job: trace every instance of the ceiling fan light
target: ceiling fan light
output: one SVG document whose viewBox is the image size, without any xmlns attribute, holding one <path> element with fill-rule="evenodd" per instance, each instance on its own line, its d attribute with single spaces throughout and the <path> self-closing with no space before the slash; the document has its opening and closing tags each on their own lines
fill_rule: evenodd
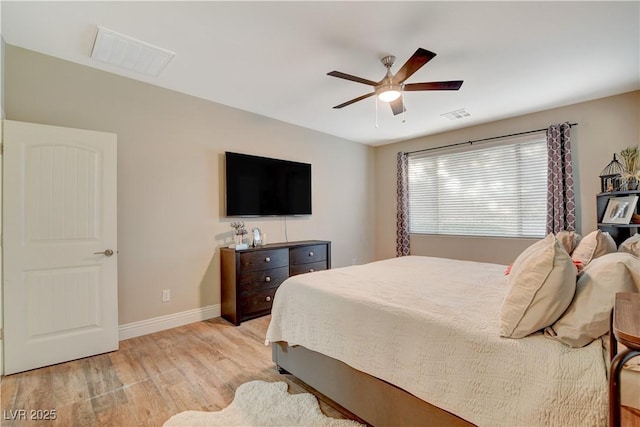
<svg viewBox="0 0 640 427">
<path fill-rule="evenodd" d="M 397 100 L 401 95 L 401 89 L 402 89 L 401 85 L 395 84 L 389 84 L 376 88 L 375 92 L 379 99 L 384 102 L 391 102 Z"/>
<path fill-rule="evenodd" d="M 391 89 L 386 91 L 382 92 L 378 95 L 378 98 L 382 101 L 386 102 L 390 102 L 394 101 L 400 97 L 401 93 L 400 91 Z"/>
</svg>

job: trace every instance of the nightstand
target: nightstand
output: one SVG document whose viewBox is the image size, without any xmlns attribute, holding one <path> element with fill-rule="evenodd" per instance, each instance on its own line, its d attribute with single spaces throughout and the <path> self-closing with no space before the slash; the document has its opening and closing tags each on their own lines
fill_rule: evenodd
<svg viewBox="0 0 640 427">
<path fill-rule="evenodd" d="M 609 377 L 609 427 L 619 427 L 621 424 L 620 407 L 620 373 L 625 363 L 632 358 L 640 355 L 640 293 L 632 293 L 626 292 L 616 294 L 614 307 L 611 318 L 610 341 L 610 357 L 612 358 Z M 621 353 L 617 353 L 617 345 L 618 341 L 628 348 Z"/>
</svg>

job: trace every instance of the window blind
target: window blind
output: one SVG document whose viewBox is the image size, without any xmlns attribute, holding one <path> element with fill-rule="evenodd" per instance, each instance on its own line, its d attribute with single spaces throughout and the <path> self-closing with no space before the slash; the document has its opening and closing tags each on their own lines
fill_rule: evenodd
<svg viewBox="0 0 640 427">
<path fill-rule="evenodd" d="M 410 232 L 414 234 L 435 234 L 512 237 L 544 237 L 546 229 L 547 166 L 546 139 L 544 135 L 537 134 L 492 146 L 444 154 L 416 153 L 409 156 L 409 220 Z"/>
</svg>

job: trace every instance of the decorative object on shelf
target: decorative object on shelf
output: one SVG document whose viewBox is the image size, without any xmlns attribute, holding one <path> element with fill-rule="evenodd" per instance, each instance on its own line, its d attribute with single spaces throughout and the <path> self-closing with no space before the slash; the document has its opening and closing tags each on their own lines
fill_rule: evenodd
<svg viewBox="0 0 640 427">
<path fill-rule="evenodd" d="M 626 187 L 625 190 L 636 190 L 638 187 L 638 181 L 640 181 L 640 146 L 634 146 L 632 147 L 628 147 L 621 151 L 620 154 L 624 161 L 624 170 L 622 174 L 623 183 Z"/>
<path fill-rule="evenodd" d="M 620 190 L 622 175 L 624 172 L 624 168 L 622 164 L 617 160 L 616 153 L 613 154 L 613 159 L 602 171 L 599 176 L 601 180 L 601 192 L 607 192 L 616 191 Z"/>
<path fill-rule="evenodd" d="M 634 213 L 632 216 L 631 221 L 632 224 L 640 224 L 640 215 Z"/>
<path fill-rule="evenodd" d="M 611 224 L 629 224 L 632 217 L 635 212 L 636 205 L 638 200 L 638 196 L 629 196 L 625 197 L 613 197 L 609 199 L 602 221 L 602 223 Z"/>
<path fill-rule="evenodd" d="M 252 246 L 255 247 L 261 246 L 263 245 L 262 236 L 261 232 L 259 228 L 253 228 L 252 230 L 253 238 L 253 242 Z"/>
<path fill-rule="evenodd" d="M 240 221 L 233 221 L 230 225 L 234 230 L 234 243 L 228 246 L 231 248 L 240 249 L 247 249 L 249 244 L 244 243 L 244 236 L 248 233 L 245 227 L 244 222 Z"/>
</svg>

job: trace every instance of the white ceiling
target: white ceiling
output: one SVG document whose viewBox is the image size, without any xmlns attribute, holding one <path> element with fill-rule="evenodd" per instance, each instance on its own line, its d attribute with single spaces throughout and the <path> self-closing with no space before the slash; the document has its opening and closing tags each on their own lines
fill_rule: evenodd
<svg viewBox="0 0 640 427">
<path fill-rule="evenodd" d="M 269 2 L 197 2 L 117 1 L 103 2 L 9 1 L 1 1 L 2 35 L 7 43 L 146 82 L 350 140 L 373 145 L 379 145 L 640 89 L 640 2 L 546 2 Z M 378 82 L 386 72 L 379 59 L 389 53 L 397 57 L 394 73 L 419 46 L 438 54 L 406 82 L 465 80 L 459 91 L 405 93 L 406 122 L 381 103 L 377 129 L 374 96 L 339 110 L 331 107 L 371 91 L 371 87 L 325 75 L 334 69 Z M 92 61 L 89 57 L 98 25 L 177 53 L 159 77 L 147 77 Z M 472 116 L 452 122 L 440 115 L 444 113 L 464 107 Z"/>
</svg>

